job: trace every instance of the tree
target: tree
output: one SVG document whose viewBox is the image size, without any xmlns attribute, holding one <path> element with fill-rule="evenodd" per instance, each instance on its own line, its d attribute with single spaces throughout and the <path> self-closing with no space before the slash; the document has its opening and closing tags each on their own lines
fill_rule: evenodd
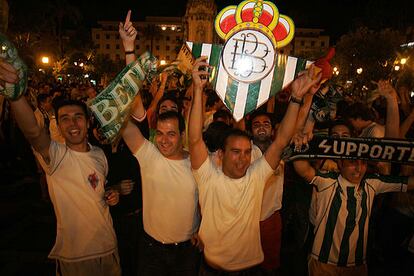
<svg viewBox="0 0 414 276">
<path fill-rule="evenodd" d="M 397 31 L 386 29 L 378 31 L 374 31 L 364 27 L 342 36 L 336 46 L 336 55 L 332 63 L 339 67 L 340 73 L 337 78 L 342 84 L 352 81 L 351 90 L 358 96 L 364 97 L 368 89 L 372 87 L 371 81 L 376 81 L 382 78 L 390 78 L 394 68 L 393 66 L 404 37 Z M 358 68 L 362 68 L 362 72 L 357 73 Z"/>
</svg>

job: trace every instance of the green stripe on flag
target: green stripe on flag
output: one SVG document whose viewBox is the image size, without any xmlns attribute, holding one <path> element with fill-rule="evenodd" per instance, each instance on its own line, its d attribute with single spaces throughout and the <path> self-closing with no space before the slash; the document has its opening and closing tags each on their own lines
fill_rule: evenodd
<svg viewBox="0 0 414 276">
<path fill-rule="evenodd" d="M 272 83 L 271 86 L 270 97 L 274 96 L 276 94 L 282 89 L 286 68 L 288 57 L 287 55 L 277 55 L 277 58 L 275 62 L 275 66 Z"/>
<path fill-rule="evenodd" d="M 298 57 L 297 61 L 295 73 L 295 79 L 299 73 L 300 72 L 304 70 L 305 70 L 306 66 L 307 60 L 299 58 Z"/>
<path fill-rule="evenodd" d="M 210 81 L 212 85 L 212 87 L 215 87 L 216 86 L 217 78 L 219 67 L 220 60 L 222 49 L 223 48 L 221 45 L 213 44 L 211 50 L 210 56 L 209 59 L 209 63 L 212 67 L 212 69 L 210 77 L 211 78 Z"/>
<path fill-rule="evenodd" d="M 336 189 L 334 197 L 329 210 L 328 218 L 326 223 L 324 236 L 318 260 L 323 263 L 327 263 L 332 245 L 334 233 L 339 212 L 341 205 L 341 195 L 340 197 L 341 189 L 339 185 Z"/>
<path fill-rule="evenodd" d="M 229 78 L 228 79 L 227 87 L 225 97 L 225 103 L 233 115 L 238 89 L 238 82 Z"/>
<path fill-rule="evenodd" d="M 354 194 L 356 189 L 353 187 L 347 187 L 347 207 L 348 215 L 346 219 L 346 224 L 341 243 L 339 253 L 338 266 L 346 266 L 348 261 L 349 256 L 350 242 L 350 237 L 355 228 L 356 222 L 355 223 L 356 213 L 356 207 L 357 201 Z"/>
<path fill-rule="evenodd" d="M 244 114 L 245 115 L 256 109 L 257 105 L 257 103 L 260 91 L 261 83 L 261 81 L 260 81 L 253 83 L 249 84 L 248 91 L 247 99 L 245 107 Z"/>
<path fill-rule="evenodd" d="M 201 56 L 202 49 L 202 45 L 204 44 L 200 43 L 193 43 L 192 50 L 191 50 L 194 57 L 196 59 Z"/>
</svg>

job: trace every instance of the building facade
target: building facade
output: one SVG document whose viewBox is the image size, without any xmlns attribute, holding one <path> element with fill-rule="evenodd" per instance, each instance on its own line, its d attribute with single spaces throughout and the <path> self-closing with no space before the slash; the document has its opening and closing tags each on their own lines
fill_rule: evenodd
<svg viewBox="0 0 414 276">
<path fill-rule="evenodd" d="M 210 43 L 217 42 L 218 37 L 216 35 L 214 29 L 214 22 L 217 12 L 217 6 L 213 0 L 189 0 L 187 4 L 186 11 L 184 18 L 185 33 L 185 37 L 187 41 L 198 42 Z"/>
<path fill-rule="evenodd" d="M 219 39 L 214 29 L 214 22 L 217 11 L 216 3 L 212 0 L 189 0 L 186 7 L 186 12 L 184 17 L 146 17 L 144 21 L 133 23 L 138 32 L 136 44 L 136 53 L 140 54 L 147 50 L 152 52 L 162 63 L 168 63 L 175 60 L 177 53 L 184 41 L 211 43 L 223 43 Z M 303 58 L 314 59 L 326 53 L 329 47 L 329 36 L 323 34 L 324 29 L 318 29 L 296 28 L 294 40 L 284 48 L 279 49 L 279 53 Z M 118 32 L 118 22 L 112 21 L 98 21 L 99 27 L 92 29 L 92 40 L 96 48 L 97 54 L 101 54 L 106 56 L 115 61 L 124 60 L 122 44 Z"/>
<path fill-rule="evenodd" d="M 133 23 L 136 28 L 138 33 L 136 41 L 136 51 L 138 55 L 148 50 L 152 52 L 159 60 L 163 60 L 168 63 L 175 59 L 178 50 L 183 43 L 184 29 L 181 17 L 146 17 L 145 21 L 137 22 Z M 118 29 L 119 22 L 111 21 L 98 21 L 99 27 L 95 28 L 92 28 L 92 40 L 96 48 L 97 54 L 102 54 L 115 61 L 119 61 L 120 59 L 124 59 L 124 51 L 121 40 L 119 36 Z"/>
</svg>

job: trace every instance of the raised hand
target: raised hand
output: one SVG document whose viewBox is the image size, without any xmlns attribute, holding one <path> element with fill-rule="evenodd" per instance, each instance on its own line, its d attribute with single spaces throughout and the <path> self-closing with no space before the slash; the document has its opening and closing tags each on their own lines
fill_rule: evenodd
<svg viewBox="0 0 414 276">
<path fill-rule="evenodd" d="M 379 83 L 373 83 L 377 84 L 377 89 L 379 94 L 384 97 L 387 98 L 393 98 L 397 99 L 398 97 L 397 93 L 394 88 L 388 81 L 384 80 L 381 80 L 377 82 Z"/>
<path fill-rule="evenodd" d="M 119 34 L 123 44 L 125 52 L 126 51 L 132 51 L 135 49 L 135 45 L 134 45 L 137 34 L 137 32 L 135 28 L 130 20 L 131 18 L 131 10 L 129 10 L 125 19 L 124 23 L 120 22 L 119 25 Z"/>
<path fill-rule="evenodd" d="M 319 88 L 322 74 L 321 73 L 315 74 L 315 66 L 312 64 L 309 69 L 303 72 L 295 79 L 291 85 L 292 92 L 292 96 L 298 98 L 302 99 L 306 93 L 314 94 Z"/>
<path fill-rule="evenodd" d="M 192 74 L 192 82 L 193 80 L 194 89 L 200 89 L 202 90 L 204 88 L 208 81 L 209 73 L 207 69 L 211 66 L 205 61 L 207 61 L 207 57 L 203 56 L 197 59 L 193 67 Z"/>
</svg>

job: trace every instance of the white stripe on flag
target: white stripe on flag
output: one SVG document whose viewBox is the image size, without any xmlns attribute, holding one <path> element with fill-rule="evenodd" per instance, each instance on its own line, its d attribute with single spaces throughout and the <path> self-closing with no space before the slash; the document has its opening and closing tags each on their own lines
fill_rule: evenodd
<svg viewBox="0 0 414 276">
<path fill-rule="evenodd" d="M 191 42 L 187 41 L 186 43 L 190 50 L 192 50 L 193 44 L 193 42 Z"/>
<path fill-rule="evenodd" d="M 282 89 L 286 87 L 294 79 L 295 75 L 297 60 L 297 58 L 289 56 L 288 57 L 288 58 L 285 71 L 284 78 L 283 82 Z"/>
<path fill-rule="evenodd" d="M 223 63 L 222 65 L 222 60 L 220 57 L 220 62 L 218 67 L 216 86 L 216 88 L 215 88 L 218 95 L 222 100 L 224 103 L 225 99 L 227 86 L 228 79 L 228 75 L 224 68 Z"/>
<path fill-rule="evenodd" d="M 209 62 L 210 56 L 211 54 L 212 44 L 205 44 L 203 43 L 202 45 L 201 56 L 207 56 L 208 58 L 207 57 L 207 62 Z"/>
<path fill-rule="evenodd" d="M 306 65 L 305 69 L 306 68 L 307 69 L 310 65 L 314 63 L 314 61 L 311 61 L 307 60 Z"/>
<path fill-rule="evenodd" d="M 256 107 L 260 106 L 263 103 L 269 99 L 269 97 L 271 90 L 271 86 L 273 78 L 274 70 L 275 70 L 275 66 L 274 66 L 267 76 L 261 81 L 260 89 L 259 94 L 257 101 L 257 105 Z"/>
<path fill-rule="evenodd" d="M 240 82 L 238 84 L 237 96 L 236 97 L 235 105 L 233 113 L 233 117 L 238 121 L 244 117 L 245 106 L 246 104 L 248 92 L 249 84 Z"/>
</svg>

